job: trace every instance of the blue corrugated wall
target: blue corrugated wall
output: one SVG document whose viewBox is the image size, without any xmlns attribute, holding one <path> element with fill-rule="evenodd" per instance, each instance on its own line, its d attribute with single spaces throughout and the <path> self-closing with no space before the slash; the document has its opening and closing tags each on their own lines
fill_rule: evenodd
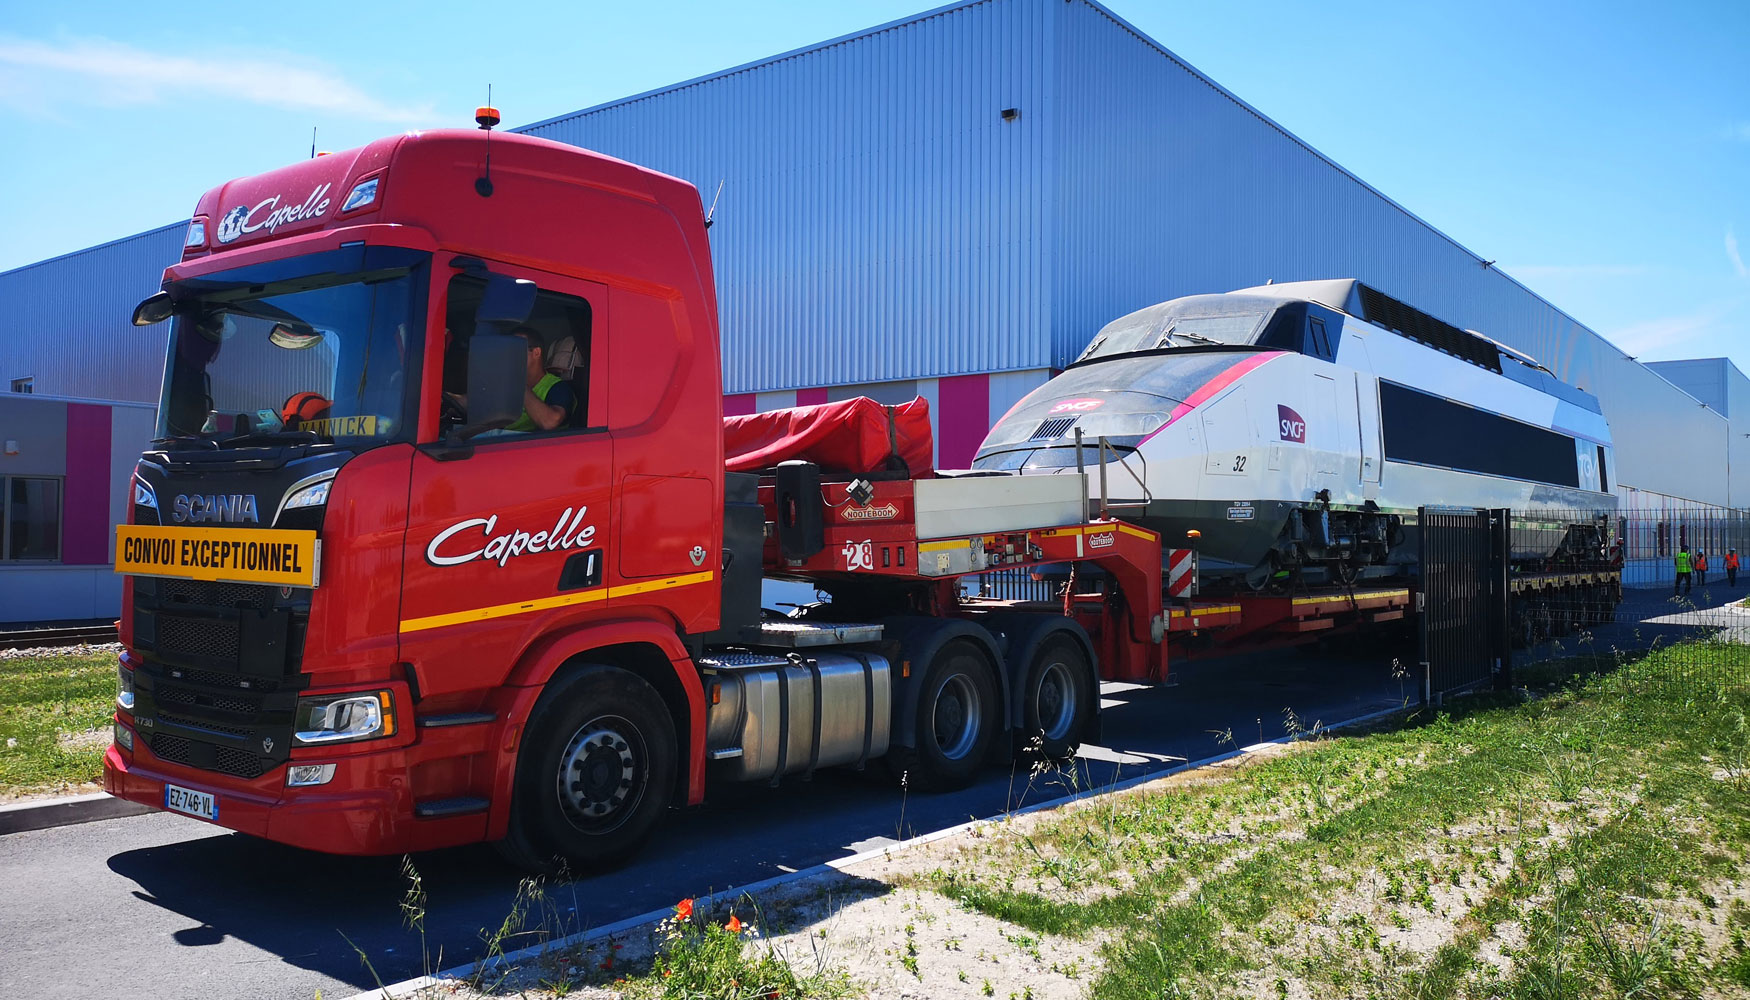
<svg viewBox="0 0 1750 1000">
<path fill-rule="evenodd" d="M 711 235 L 717 272 L 727 393 L 1042 367 L 1048 359 L 1047 281 L 1043 268 L 1048 82 L 1050 4 L 994 0 L 964 5 L 658 92 L 527 127 L 521 131 L 610 153 L 693 181 L 709 204 L 721 180 L 723 189 Z M 1019 119 L 1003 121 L 1004 108 L 1019 109 Z"/>
<path fill-rule="evenodd" d="M 140 300 L 159 288 L 163 269 L 179 259 L 187 222 L 181 222 L 0 274 L 0 300 L 6 311 L 6 323 L 0 334 L 0 379 L 34 376 L 36 394 L 137 402 L 158 402 L 168 327 L 137 328 L 131 325 L 131 313 Z"/>
</svg>

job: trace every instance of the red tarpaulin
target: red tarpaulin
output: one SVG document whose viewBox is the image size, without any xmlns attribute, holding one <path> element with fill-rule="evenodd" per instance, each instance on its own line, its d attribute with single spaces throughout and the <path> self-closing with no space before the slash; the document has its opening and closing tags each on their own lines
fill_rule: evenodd
<svg viewBox="0 0 1750 1000">
<path fill-rule="evenodd" d="M 932 466 L 933 445 L 927 401 L 920 397 L 899 406 L 885 406 L 864 396 L 844 401 L 724 418 L 726 467 L 730 472 L 752 472 L 770 468 L 788 459 L 816 462 L 823 470 L 864 474 L 892 469 L 889 458 L 897 457 L 914 476 L 926 474 Z"/>
</svg>

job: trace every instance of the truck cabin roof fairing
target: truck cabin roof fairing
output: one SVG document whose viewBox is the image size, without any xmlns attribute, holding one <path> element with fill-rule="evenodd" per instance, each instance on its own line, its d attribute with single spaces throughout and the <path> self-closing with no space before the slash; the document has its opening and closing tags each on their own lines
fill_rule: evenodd
<svg viewBox="0 0 1750 1000">
<path fill-rule="evenodd" d="M 207 271 L 244 257 L 237 251 L 260 250 L 271 256 L 326 249 L 351 240 L 487 254 L 504 249 L 504 226 L 515 226 L 518 262 L 561 270 L 673 279 L 666 261 L 641 260 L 610 240 L 581 239 L 593 232 L 608 235 L 631 221 L 611 206 L 638 202 L 665 215 L 676 245 L 683 245 L 673 220 L 703 215 L 697 189 L 685 181 L 586 149 L 514 133 L 491 134 L 492 196 L 481 196 L 475 186 L 486 169 L 487 133 L 479 130 L 447 129 L 410 132 L 221 184 L 202 195 L 191 218 L 181 262 L 166 271 L 166 280 Z M 608 211 L 585 217 L 566 210 L 582 188 L 608 197 Z M 711 272 L 707 248 L 693 247 L 693 270 L 707 279 Z"/>
</svg>

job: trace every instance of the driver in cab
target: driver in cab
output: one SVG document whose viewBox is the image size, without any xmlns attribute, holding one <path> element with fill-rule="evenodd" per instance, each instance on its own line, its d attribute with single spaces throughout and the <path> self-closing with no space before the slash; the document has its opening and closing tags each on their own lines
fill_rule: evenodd
<svg viewBox="0 0 1750 1000">
<path fill-rule="evenodd" d="M 575 391 L 564 379 L 547 371 L 545 361 L 545 349 L 538 333 L 530 327 L 522 326 L 511 331 L 511 335 L 523 338 L 528 345 L 524 413 L 504 429 L 512 432 L 553 431 L 568 426 L 577 404 Z"/>
<path fill-rule="evenodd" d="M 546 350 L 538 332 L 527 326 L 518 326 L 510 335 L 522 338 L 527 344 L 527 362 L 523 413 L 502 431 L 522 433 L 559 430 L 568 427 L 577 405 L 576 395 L 571 385 L 561 377 L 546 371 Z M 461 414 L 467 404 L 467 394 L 447 391 L 443 395 L 457 406 L 456 420 L 464 420 Z"/>
</svg>

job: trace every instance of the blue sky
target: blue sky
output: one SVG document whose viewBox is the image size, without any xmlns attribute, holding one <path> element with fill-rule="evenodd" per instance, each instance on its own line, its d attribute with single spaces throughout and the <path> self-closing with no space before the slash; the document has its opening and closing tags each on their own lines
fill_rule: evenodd
<svg viewBox="0 0 1750 1000">
<path fill-rule="evenodd" d="M 1750 372 L 1750 3 L 1736 0 L 1666 4 L 1565 0 L 1526 2 L 1175 2 L 1111 0 L 1116 12 L 1374 186 L 1642 359 L 1727 355 Z M 10 138 L 0 164 L 0 270 L 184 218 L 207 186 L 308 155 L 312 125 L 323 148 L 342 149 L 403 128 L 466 123 L 490 81 L 507 125 L 522 124 L 764 57 L 928 9 L 928 2 L 768 0 L 440 4 L 306 2 L 296 5 L 85 3 L 28 5 L 10 0 L 0 21 L 0 126 Z"/>
</svg>

